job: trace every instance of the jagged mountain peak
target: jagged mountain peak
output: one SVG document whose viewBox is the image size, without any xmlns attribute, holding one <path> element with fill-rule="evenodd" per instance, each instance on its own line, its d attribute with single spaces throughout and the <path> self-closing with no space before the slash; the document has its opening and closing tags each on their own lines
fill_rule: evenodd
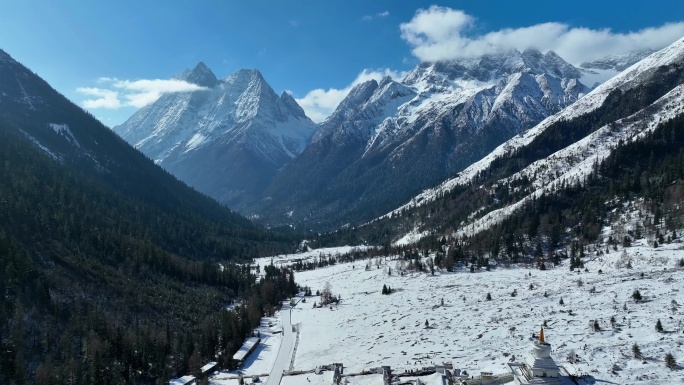
<svg viewBox="0 0 684 385">
<path fill-rule="evenodd" d="M 241 69 L 227 77 L 224 81 L 231 84 L 238 84 L 246 82 L 255 81 L 262 83 L 266 83 L 266 81 L 261 73 L 258 69 Z"/>
<path fill-rule="evenodd" d="M 379 84 L 380 89 L 381 88 L 388 84 L 393 82 L 394 80 L 390 77 L 392 76 L 387 75 L 386 76 L 382 78 Z"/>
<path fill-rule="evenodd" d="M 291 111 L 297 116 L 304 119 L 308 119 L 306 116 L 305 112 L 302 107 L 298 104 L 292 95 L 285 91 L 283 91 L 280 97 L 280 99 L 285 107 Z"/>
<path fill-rule="evenodd" d="M 215 86 L 218 82 L 218 80 L 214 74 L 208 66 L 204 62 L 200 61 L 193 69 L 188 69 L 181 73 L 177 78 L 191 83 L 210 88 Z"/>
<path fill-rule="evenodd" d="M 335 111 L 325 122 L 334 121 L 346 117 L 354 113 L 359 106 L 369 99 L 378 87 L 378 82 L 373 79 L 359 84 L 352 88 L 348 94 L 340 103 Z"/>
<path fill-rule="evenodd" d="M 551 50 L 543 54 L 537 49 L 529 48 L 521 52 L 514 49 L 503 50 L 474 57 L 433 62 L 425 62 L 420 64 L 409 73 L 404 80 L 404 84 L 417 85 L 422 82 L 426 82 L 433 86 L 438 85 L 443 87 L 448 86 L 447 80 L 452 81 L 457 80 L 487 82 L 495 82 L 513 74 L 528 71 L 534 74 L 549 74 L 559 78 L 580 78 L 579 70 Z"/>
</svg>

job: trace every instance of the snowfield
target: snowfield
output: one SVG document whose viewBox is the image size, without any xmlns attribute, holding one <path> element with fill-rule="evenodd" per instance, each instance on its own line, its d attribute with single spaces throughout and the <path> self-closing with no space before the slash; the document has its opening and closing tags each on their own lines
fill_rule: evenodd
<svg viewBox="0 0 684 385">
<path fill-rule="evenodd" d="M 407 272 L 400 276 L 400 262 L 389 258 L 371 261 L 370 270 L 366 270 L 366 261 L 338 265 L 296 274 L 297 283 L 311 287 L 314 292 L 329 282 L 334 295 L 342 297 L 339 306 L 312 308 L 319 297 L 308 297 L 292 310 L 292 324 L 299 324 L 300 333 L 293 366 L 294 371 L 309 371 L 321 365 L 343 362 L 345 375 L 389 364 L 395 374 L 447 361 L 477 377 L 482 370 L 500 374 L 508 373 L 507 362 L 524 360 L 530 349 L 531 337 L 546 322 L 545 335 L 552 346 L 554 359 L 571 373 L 588 374 L 600 381 L 616 384 L 663 384 L 682 383 L 684 331 L 681 323 L 684 301 L 684 269 L 678 268 L 677 263 L 684 255 L 684 243 L 674 242 L 655 249 L 638 240 L 633 247 L 585 259 L 586 270 L 571 272 L 566 261 L 558 267 L 544 271 L 518 266 L 471 273 L 465 268 L 452 273 L 444 272 L 429 273 Z M 321 375 L 309 374 L 283 377 L 281 384 L 307 383 L 326 383 Z M 382 384 L 382 375 L 346 377 L 350 384 Z M 662 360 L 667 352 L 672 353 L 680 365 L 677 371 L 667 369 Z M 273 349 L 261 351 L 256 361 L 272 362 Z M 633 359 L 632 347 L 636 342 L 644 355 L 644 360 Z M 637 288 L 644 298 L 640 303 L 634 302 L 631 295 Z M 381 295 L 382 284 L 390 286 L 394 292 L 389 295 Z M 567 358 L 573 350 L 580 360 L 573 365 Z M 664 333 L 655 332 L 657 319 L 662 321 Z M 596 332 L 589 326 L 597 319 L 601 330 Z M 492 301 L 485 300 L 487 293 L 491 293 Z M 214 380 L 213 384 L 230 384 Z M 626 268 L 628 260 L 633 268 Z"/>
</svg>

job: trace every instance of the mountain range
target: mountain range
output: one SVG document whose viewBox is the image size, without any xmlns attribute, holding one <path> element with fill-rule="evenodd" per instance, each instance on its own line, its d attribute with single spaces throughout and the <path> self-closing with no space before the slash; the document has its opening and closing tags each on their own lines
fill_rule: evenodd
<svg viewBox="0 0 684 385">
<path fill-rule="evenodd" d="M 495 241 L 504 244 L 507 237 L 517 234 L 529 246 L 540 235 L 538 242 L 549 250 L 578 237 L 587 244 L 601 238 L 601 228 L 615 225 L 616 218 L 607 207 L 613 207 L 619 214 L 623 208 L 646 205 L 651 216 L 677 218 L 681 215 L 675 196 L 681 185 L 682 170 L 678 160 L 682 155 L 681 132 L 684 108 L 684 39 L 648 56 L 599 86 L 573 104 L 503 143 L 480 160 L 470 165 L 457 176 L 419 194 L 407 203 L 359 228 L 365 239 L 385 236 L 392 231 L 398 244 L 414 243 L 425 237 L 432 238 L 452 234 L 457 238 L 479 239 L 478 247 L 493 247 Z M 619 232 L 619 239 L 636 236 L 623 228 Z M 653 220 L 652 235 L 664 232 Z M 544 231 L 538 228 L 545 220 Z"/>
<path fill-rule="evenodd" d="M 325 227 L 367 220 L 405 201 L 423 189 L 436 184 L 466 167 L 486 154 L 497 145 L 577 100 L 590 90 L 580 82 L 581 72 L 551 52 L 544 54 L 534 50 L 522 52 L 512 50 L 473 59 L 421 64 L 399 82 L 386 77 L 379 83 L 373 80 L 359 85 L 342 101 L 335 112 L 322 123 L 306 149 L 280 172 L 261 200 L 248 207 L 277 224 L 287 216 L 296 223 L 304 222 Z"/>
<path fill-rule="evenodd" d="M 509 50 L 474 58 L 420 64 L 403 79 L 370 80 L 354 87 L 331 115 L 318 126 L 310 121 L 292 97 L 284 92 L 279 98 L 257 70 L 241 70 L 221 81 L 202 63 L 176 77 L 203 87 L 198 91 L 166 94 L 154 103 L 141 109 L 123 124 L 112 128 L 120 136 L 177 177 L 200 191 L 268 226 L 296 224 L 306 228 L 329 229 L 348 223 L 353 225 L 376 217 L 407 201 L 424 189 L 436 185 L 479 159 L 500 144 L 578 100 L 591 90 L 583 83 L 601 81 L 620 68 L 645 56 L 649 52 L 637 52 L 573 67 L 552 51 L 544 53 L 530 49 L 523 52 Z"/>
</svg>

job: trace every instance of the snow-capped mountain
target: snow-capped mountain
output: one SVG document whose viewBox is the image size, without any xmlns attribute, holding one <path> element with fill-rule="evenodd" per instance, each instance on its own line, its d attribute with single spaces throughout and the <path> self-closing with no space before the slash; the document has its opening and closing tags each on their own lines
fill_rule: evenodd
<svg viewBox="0 0 684 385">
<path fill-rule="evenodd" d="M 399 82 L 388 77 L 379 82 L 372 80 L 356 86 L 327 120 L 323 122 L 306 150 L 283 169 L 261 200 L 250 206 L 248 211 L 253 211 L 275 223 L 289 221 L 301 222 L 305 220 L 329 224 L 367 219 L 397 205 L 422 189 L 435 184 L 456 173 L 480 158 L 501 143 L 576 101 L 590 90 L 578 80 L 583 74 L 553 52 L 542 53 L 535 50 L 517 51 L 511 50 L 476 58 L 421 64 Z"/>
<path fill-rule="evenodd" d="M 278 171 L 295 156 L 302 152 L 317 127 L 288 93 L 277 96 L 258 70 L 241 70 L 219 81 L 207 66 L 200 62 L 194 69 L 185 71 L 176 78 L 204 87 L 198 91 L 170 93 L 164 95 L 155 102 L 140 109 L 124 123 L 113 128 L 119 135 L 157 163 L 200 191 L 230 205 L 238 204 L 242 200 L 264 189 Z"/>
<path fill-rule="evenodd" d="M 662 124 L 684 115 L 684 37 L 663 50 L 653 53 L 595 89 L 575 103 L 500 145 L 485 157 L 469 166 L 455 177 L 434 188 L 426 190 L 398 208 L 376 220 L 380 222 L 394 218 L 409 217 L 421 207 L 438 204 L 439 200 L 458 189 L 466 194 L 474 194 L 479 189 L 484 196 L 494 195 L 493 191 L 503 187 L 518 194 L 519 198 L 504 205 L 495 199 L 467 214 L 468 218 L 459 225 L 461 235 L 473 235 L 500 223 L 528 204 L 553 191 L 581 184 L 619 147 L 642 140 Z M 431 231 L 422 224 L 414 223 L 416 231 L 406 235 L 401 242 L 418 239 Z M 514 163 L 517 169 L 508 170 Z"/>
<path fill-rule="evenodd" d="M 582 73 L 581 81 L 590 87 L 594 88 L 607 80 L 615 76 L 619 73 L 653 53 L 654 51 L 650 49 L 632 51 L 625 53 L 616 55 L 612 55 L 599 59 L 593 61 L 580 64 L 579 68 Z"/>
</svg>

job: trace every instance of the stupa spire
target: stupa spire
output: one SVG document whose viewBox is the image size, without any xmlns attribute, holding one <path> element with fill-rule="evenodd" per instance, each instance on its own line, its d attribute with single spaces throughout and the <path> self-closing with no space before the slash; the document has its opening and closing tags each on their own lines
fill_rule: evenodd
<svg viewBox="0 0 684 385">
<path fill-rule="evenodd" d="M 545 343 L 544 332 L 543 327 L 544 326 L 540 327 L 539 340 L 540 343 Z"/>
</svg>

